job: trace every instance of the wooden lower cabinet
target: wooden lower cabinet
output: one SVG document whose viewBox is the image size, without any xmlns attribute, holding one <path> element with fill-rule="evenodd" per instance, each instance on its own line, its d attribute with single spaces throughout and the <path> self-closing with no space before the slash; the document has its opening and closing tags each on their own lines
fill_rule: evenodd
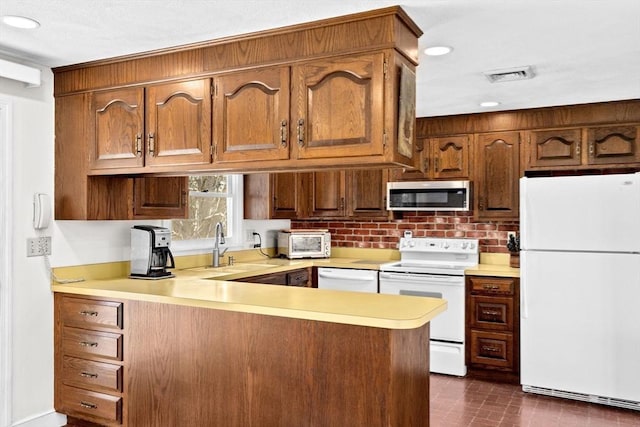
<svg viewBox="0 0 640 427">
<path fill-rule="evenodd" d="M 55 331 L 55 410 L 71 417 L 105 426 L 119 426 L 123 424 L 126 397 L 124 389 L 126 360 L 123 353 L 125 336 L 124 321 L 124 306 L 122 302 L 108 301 L 94 298 L 55 294 Z"/>
<path fill-rule="evenodd" d="M 254 283 L 293 286 L 310 287 L 312 286 L 311 275 L 311 268 L 304 268 L 295 270 L 242 278 L 237 280 L 238 281 Z"/>
<path fill-rule="evenodd" d="M 427 427 L 429 423 L 429 352 L 420 350 L 429 347 L 429 323 L 415 329 L 387 329 L 162 303 L 132 300 L 108 301 L 98 298 L 55 293 L 55 410 L 68 416 L 68 425 L 79 426 L 356 426 L 378 427 L 395 426 Z M 67 327 L 122 335 L 122 358 L 116 361 L 88 354 L 78 357 L 66 354 L 61 341 Z M 121 320 L 114 329 L 112 319 L 103 325 L 105 302 L 116 304 Z M 82 317 L 96 322 L 67 322 L 68 317 Z"/>
<path fill-rule="evenodd" d="M 518 278 L 505 277 L 466 276 L 466 316 L 467 320 L 465 338 L 466 344 L 466 362 L 469 376 L 519 384 L 520 361 L 519 352 L 519 305 L 520 295 Z"/>
</svg>

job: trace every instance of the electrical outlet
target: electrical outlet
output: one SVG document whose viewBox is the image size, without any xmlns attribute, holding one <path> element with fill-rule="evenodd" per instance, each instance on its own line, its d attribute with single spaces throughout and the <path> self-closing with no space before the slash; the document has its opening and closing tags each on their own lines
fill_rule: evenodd
<svg viewBox="0 0 640 427">
<path fill-rule="evenodd" d="M 248 242 L 254 242 L 254 236 L 255 230 L 253 229 L 249 229 L 245 230 L 245 241 Z"/>
<path fill-rule="evenodd" d="M 507 232 L 507 240 L 509 241 L 511 238 L 511 236 L 516 237 L 516 232 L 512 231 L 508 231 L 510 232 Z"/>
<path fill-rule="evenodd" d="M 47 255 L 51 255 L 51 236 L 43 236 L 45 237 L 33 238 L 27 238 L 27 256 L 30 257 Z"/>
</svg>

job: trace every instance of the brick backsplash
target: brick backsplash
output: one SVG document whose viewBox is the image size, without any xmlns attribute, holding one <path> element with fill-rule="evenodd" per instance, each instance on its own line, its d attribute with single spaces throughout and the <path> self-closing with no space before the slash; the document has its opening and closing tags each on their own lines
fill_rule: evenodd
<svg viewBox="0 0 640 427">
<path fill-rule="evenodd" d="M 395 249 L 401 237 L 406 229 L 412 231 L 414 237 L 432 237 L 475 238 L 480 240 L 480 252 L 501 253 L 508 252 L 506 247 L 507 239 L 507 233 L 511 231 L 519 232 L 519 221 L 505 221 L 475 222 L 471 212 L 404 212 L 401 219 L 391 219 L 387 221 L 362 219 L 356 220 L 329 220 L 325 221 L 313 220 L 292 220 L 291 224 L 292 228 L 326 228 L 332 233 L 332 246 L 342 247 Z"/>
</svg>

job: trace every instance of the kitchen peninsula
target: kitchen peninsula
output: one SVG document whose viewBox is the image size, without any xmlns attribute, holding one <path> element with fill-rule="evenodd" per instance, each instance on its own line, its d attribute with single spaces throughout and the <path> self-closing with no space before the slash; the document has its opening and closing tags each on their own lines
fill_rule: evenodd
<svg viewBox="0 0 640 427">
<path fill-rule="evenodd" d="M 323 425 L 375 426 L 429 426 L 429 321 L 446 309 L 446 302 L 440 299 L 374 294 L 363 294 L 298 287 L 270 286 L 241 282 L 207 279 L 211 268 L 191 271 L 176 271 L 176 278 L 154 281 L 124 279 L 100 280 L 52 285 L 55 294 L 56 384 L 55 409 L 70 416 L 106 425 L 318 426 Z"/>
</svg>

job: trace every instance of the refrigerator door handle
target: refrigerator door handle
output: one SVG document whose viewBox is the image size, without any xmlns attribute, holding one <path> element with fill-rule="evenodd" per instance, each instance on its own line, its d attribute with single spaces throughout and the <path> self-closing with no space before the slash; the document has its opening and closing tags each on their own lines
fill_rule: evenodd
<svg viewBox="0 0 640 427">
<path fill-rule="evenodd" d="M 528 178 L 523 176 L 520 180 L 520 189 L 519 187 L 520 195 L 520 222 L 521 226 L 520 235 L 520 244 L 522 250 L 528 249 L 528 231 L 526 226 L 529 222 L 527 217 L 529 211 L 528 207 L 527 186 Z"/>
<path fill-rule="evenodd" d="M 520 301 L 521 319 L 528 319 L 527 291 L 527 260 L 528 256 L 527 251 L 522 251 L 520 257 Z"/>
</svg>

